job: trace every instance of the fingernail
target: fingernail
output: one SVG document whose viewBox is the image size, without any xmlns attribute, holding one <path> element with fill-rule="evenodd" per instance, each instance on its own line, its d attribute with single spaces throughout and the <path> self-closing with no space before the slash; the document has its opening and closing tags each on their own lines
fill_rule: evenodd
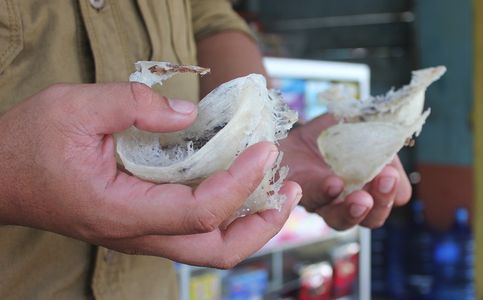
<svg viewBox="0 0 483 300">
<path fill-rule="evenodd" d="M 358 218 L 362 216 L 367 210 L 368 208 L 365 206 L 357 204 L 352 204 L 350 207 L 349 211 L 350 215 L 354 218 Z"/>
<path fill-rule="evenodd" d="M 299 203 L 302 197 L 302 194 L 303 196 L 301 189 L 296 195 L 295 201 L 292 204 L 292 205 L 291 209 L 293 210 Z"/>
<path fill-rule="evenodd" d="M 386 194 L 392 191 L 394 187 L 395 183 L 395 178 L 393 177 L 384 177 L 379 180 L 379 192 L 382 193 Z"/>
<path fill-rule="evenodd" d="M 278 156 L 279 152 L 277 151 L 270 151 L 270 152 L 267 157 L 265 161 L 264 170 L 264 172 L 266 172 L 272 169 L 273 165 L 275 162 Z"/>
<path fill-rule="evenodd" d="M 168 99 L 168 103 L 171 108 L 176 112 L 180 113 L 181 114 L 191 114 L 195 109 L 195 105 L 192 103 L 188 101 L 171 99 Z"/>
<path fill-rule="evenodd" d="M 341 187 L 337 186 L 330 186 L 328 189 L 327 193 L 329 197 L 334 197 L 338 196 L 341 192 Z"/>
</svg>

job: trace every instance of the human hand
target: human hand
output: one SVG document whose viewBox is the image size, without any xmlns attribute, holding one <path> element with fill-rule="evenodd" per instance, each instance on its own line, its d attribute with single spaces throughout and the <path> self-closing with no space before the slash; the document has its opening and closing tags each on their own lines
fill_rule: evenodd
<svg viewBox="0 0 483 300">
<path fill-rule="evenodd" d="M 134 125 L 140 129 L 159 132 L 175 131 L 189 126 L 196 118 L 196 106 L 188 102 L 162 98 L 141 83 L 113 83 L 90 85 L 55 85 L 33 96 L 0 117 L 0 170 L 0 223 L 26 226 L 54 232 L 125 253 L 161 256 L 185 263 L 223 268 L 231 267 L 263 246 L 281 227 L 301 196 L 300 186 L 287 181 L 281 191 L 289 198 L 280 213 L 272 210 L 237 219 L 223 231 L 219 226 L 237 210 L 262 179 L 265 169 L 271 167 L 279 150 L 273 144 L 265 142 L 254 145 L 241 154 L 227 171 L 221 171 L 207 178 L 195 189 L 179 184 L 156 184 L 140 180 L 117 169 L 112 134 Z"/>
<path fill-rule="evenodd" d="M 297 182 L 302 186 L 303 196 L 301 203 L 308 211 L 315 212 L 324 218 L 328 225 L 339 230 L 346 229 L 358 224 L 371 228 L 376 228 L 382 226 L 389 215 L 393 205 L 399 206 L 408 202 L 411 195 L 411 186 L 402 165 L 397 157 L 380 172 L 377 177 L 367 184 L 363 190 L 354 192 L 343 199 L 340 195 L 343 189 L 343 181 L 332 172 L 319 151 L 316 140 L 320 132 L 336 123 L 335 119 L 330 114 L 325 114 L 304 125 L 292 130 L 287 138 L 281 141 L 280 148 L 284 153 L 284 159 L 282 164 L 290 166 L 288 179 Z"/>
</svg>

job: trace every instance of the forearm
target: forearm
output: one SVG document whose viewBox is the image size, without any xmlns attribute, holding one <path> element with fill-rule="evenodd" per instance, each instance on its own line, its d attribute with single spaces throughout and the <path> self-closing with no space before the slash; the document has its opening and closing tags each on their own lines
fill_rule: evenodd
<svg viewBox="0 0 483 300">
<path fill-rule="evenodd" d="M 25 136 L 27 132 L 24 132 L 25 124 L 16 118 L 14 113 L 7 112 L 0 117 L 0 140 L 2 141 L 0 145 L 0 170 L 2 170 L 0 177 L 0 225 L 8 225 L 19 224 L 19 219 L 24 210 L 22 204 L 23 195 L 29 192 L 26 181 L 18 174 L 31 172 L 31 165 L 32 161 L 28 156 L 27 151 L 20 151 L 25 146 L 31 148 L 32 145 L 25 144 L 20 136 Z M 23 109 L 19 105 L 10 111 L 22 111 Z M 23 167 L 17 162 L 22 162 Z"/>
<path fill-rule="evenodd" d="M 200 66 L 211 68 L 211 74 L 203 77 L 202 76 L 200 94 L 204 96 L 216 87 L 229 80 L 252 73 L 258 73 L 266 76 L 266 71 L 263 65 L 262 56 L 255 42 L 244 34 L 236 31 L 228 31 L 209 36 L 197 42 L 198 62 Z"/>
</svg>

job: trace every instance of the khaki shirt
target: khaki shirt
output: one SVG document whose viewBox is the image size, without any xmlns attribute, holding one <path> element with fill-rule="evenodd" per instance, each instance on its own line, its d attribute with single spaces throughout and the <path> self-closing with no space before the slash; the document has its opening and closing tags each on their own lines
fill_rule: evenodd
<svg viewBox="0 0 483 300">
<path fill-rule="evenodd" d="M 240 30 L 246 32 L 246 26 L 231 9 L 229 2 L 221 0 L 45 0 L 0 0 L 0 115 L 27 97 L 56 82 L 83 83 L 125 81 L 133 70 L 133 62 L 140 60 L 157 60 L 188 64 L 196 64 L 195 40 L 222 30 Z M 160 258 L 125 255 L 53 233 L 17 226 L 0 226 L 0 299 L 177 299 L 176 276 L 171 262 Z M 198 97 L 198 82 L 195 75 L 182 74 L 168 81 L 160 90 L 163 95 L 196 101 Z M 103 8 L 96 8 L 91 3 L 104 3 Z"/>
</svg>

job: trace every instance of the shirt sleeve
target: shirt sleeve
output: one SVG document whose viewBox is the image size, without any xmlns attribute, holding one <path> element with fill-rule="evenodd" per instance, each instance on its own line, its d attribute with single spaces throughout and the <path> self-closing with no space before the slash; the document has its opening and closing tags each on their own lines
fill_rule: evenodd
<svg viewBox="0 0 483 300">
<path fill-rule="evenodd" d="M 213 34 L 224 31 L 238 31 L 244 33 L 252 39 L 255 39 L 246 23 L 232 8 L 230 1 L 226 0 L 191 0 L 192 20 L 195 39 L 198 40 Z"/>
</svg>

